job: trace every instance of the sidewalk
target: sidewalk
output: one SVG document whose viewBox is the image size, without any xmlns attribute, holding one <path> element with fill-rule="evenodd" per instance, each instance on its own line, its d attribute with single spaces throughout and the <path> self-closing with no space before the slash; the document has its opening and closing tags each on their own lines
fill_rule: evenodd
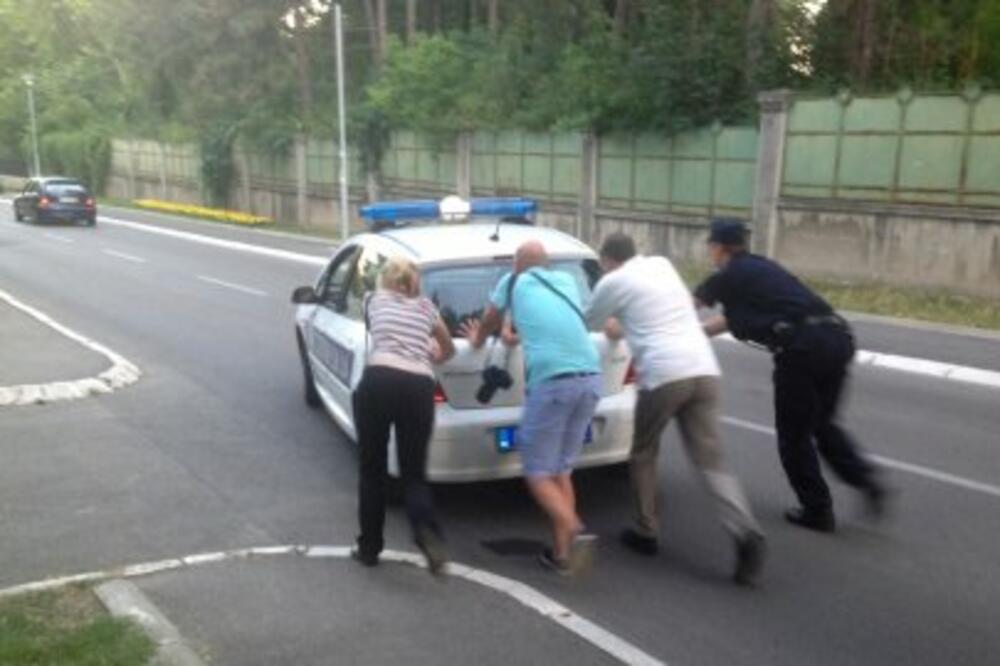
<svg viewBox="0 0 1000 666">
<path fill-rule="evenodd" d="M 210 664 L 248 666 L 346 664 L 384 665 L 413 664 L 475 664 L 479 666 L 542 663 L 571 663 L 577 666 L 620 663 L 614 658 L 501 592 L 453 577 L 440 581 L 411 565 L 385 562 L 370 570 L 348 559 L 289 557 L 234 560 L 164 573 L 134 581 L 150 600 L 176 625 L 188 644 Z"/>
<path fill-rule="evenodd" d="M 665 666 L 662 661 L 522 582 L 451 562 L 442 577 L 430 577 L 417 553 L 385 550 L 378 566 L 369 569 L 351 559 L 347 546 L 276 546 L 194 555 L 36 581 L 0 590 L 0 597 L 58 589 L 71 585 L 91 585 L 111 613 L 139 622 L 159 647 L 153 662 L 165 666 L 244 666 L 352 664 L 376 665 L 471 664 L 478 666 L 568 662 L 577 666 L 631 664 L 638 666 Z"/>
</svg>

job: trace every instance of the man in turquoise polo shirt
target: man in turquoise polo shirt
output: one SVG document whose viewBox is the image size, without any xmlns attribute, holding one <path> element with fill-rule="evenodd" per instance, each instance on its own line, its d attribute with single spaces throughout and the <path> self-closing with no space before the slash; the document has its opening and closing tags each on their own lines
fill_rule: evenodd
<svg viewBox="0 0 1000 666">
<path fill-rule="evenodd" d="M 539 241 L 529 241 L 517 249 L 512 273 L 500 280 L 492 295 L 481 322 L 473 321 L 466 325 L 464 332 L 473 348 L 481 348 L 489 336 L 501 328 L 505 314 L 509 314 L 523 345 L 527 378 L 526 398 L 518 441 L 528 489 L 551 521 L 554 545 L 540 554 L 540 563 L 562 575 L 573 574 L 590 565 L 594 536 L 583 534 L 583 525 L 578 515 L 571 475 L 602 391 L 599 357 L 584 322 L 581 300 L 575 280 L 568 273 L 549 269 L 546 251 Z"/>
</svg>

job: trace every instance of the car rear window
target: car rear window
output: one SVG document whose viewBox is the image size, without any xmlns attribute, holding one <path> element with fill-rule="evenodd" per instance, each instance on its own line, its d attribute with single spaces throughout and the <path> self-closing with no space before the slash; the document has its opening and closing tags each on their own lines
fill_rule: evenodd
<svg viewBox="0 0 1000 666">
<path fill-rule="evenodd" d="M 509 261 L 475 265 L 464 265 L 426 270 L 422 277 L 423 293 L 436 304 L 452 335 L 459 336 L 459 326 L 468 319 L 480 317 L 496 284 L 511 268 Z M 599 265 L 594 259 L 584 258 L 573 260 L 552 261 L 551 268 L 567 272 L 574 277 L 585 303 L 589 300 L 593 287 L 600 275 Z"/>
<path fill-rule="evenodd" d="M 85 197 L 89 196 L 87 189 L 81 183 L 67 182 L 54 182 L 46 184 L 45 190 L 49 195 L 57 197 Z"/>
</svg>

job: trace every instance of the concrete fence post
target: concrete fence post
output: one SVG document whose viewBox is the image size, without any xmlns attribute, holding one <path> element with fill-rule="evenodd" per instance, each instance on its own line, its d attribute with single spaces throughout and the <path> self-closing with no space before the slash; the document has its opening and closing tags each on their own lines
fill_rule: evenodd
<svg viewBox="0 0 1000 666">
<path fill-rule="evenodd" d="M 473 135 L 468 132 L 460 132 L 456 138 L 456 194 L 462 198 L 467 199 L 471 197 L 472 189 L 472 155 Z"/>
<path fill-rule="evenodd" d="M 242 198 L 242 207 L 244 211 L 253 214 L 253 200 L 251 192 L 251 179 L 250 164 L 247 151 L 242 144 L 235 144 L 234 149 L 237 163 L 240 174 L 240 179 Z"/>
<path fill-rule="evenodd" d="M 307 139 L 301 135 L 296 137 L 295 146 L 296 184 L 297 203 L 296 207 L 297 211 L 296 219 L 299 226 L 308 226 L 309 220 L 308 189 Z"/>
<path fill-rule="evenodd" d="M 156 145 L 158 150 L 159 161 L 160 199 L 163 200 L 168 200 L 168 188 L 167 167 L 166 150 L 164 144 L 161 142 L 157 141 Z"/>
<path fill-rule="evenodd" d="M 597 183 L 598 173 L 599 139 L 594 133 L 588 132 L 583 135 L 581 151 L 581 177 L 578 204 L 578 210 L 576 236 L 588 242 L 596 242 L 595 234 L 595 214 L 597 202 Z"/>
<path fill-rule="evenodd" d="M 789 112 L 793 98 L 790 90 L 778 90 L 761 93 L 758 97 L 760 112 L 760 126 L 752 220 L 753 244 L 755 251 L 764 253 L 769 257 L 774 257 L 777 250 L 779 218 L 778 210 L 784 167 L 784 158 Z"/>
<path fill-rule="evenodd" d="M 128 181 L 127 194 L 129 199 L 136 199 L 136 169 L 134 152 L 133 147 L 133 142 L 130 138 L 129 140 L 122 142 L 127 152 L 127 157 L 126 161 L 127 169 L 127 183 Z"/>
</svg>

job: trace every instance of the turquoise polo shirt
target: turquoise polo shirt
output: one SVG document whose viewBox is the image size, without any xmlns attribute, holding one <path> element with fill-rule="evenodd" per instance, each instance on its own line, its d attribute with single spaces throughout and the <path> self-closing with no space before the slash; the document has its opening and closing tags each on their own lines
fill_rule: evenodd
<svg viewBox="0 0 1000 666">
<path fill-rule="evenodd" d="M 567 302 L 531 274 L 536 273 L 571 301 L 582 311 L 583 307 L 576 282 L 567 272 L 542 268 L 534 268 L 518 276 L 512 293 L 513 307 L 513 319 L 523 346 L 529 387 L 561 374 L 576 372 L 600 373 L 600 363 L 597 351 L 580 316 Z M 508 286 L 513 274 L 508 273 L 499 281 L 490 298 L 491 303 L 499 310 L 508 310 Z"/>
</svg>

